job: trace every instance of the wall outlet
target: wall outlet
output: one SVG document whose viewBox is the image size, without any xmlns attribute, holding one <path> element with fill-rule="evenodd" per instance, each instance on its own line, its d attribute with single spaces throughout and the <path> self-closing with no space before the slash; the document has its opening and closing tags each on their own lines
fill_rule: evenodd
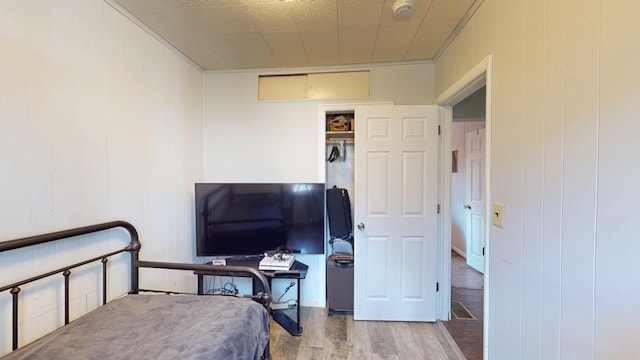
<svg viewBox="0 0 640 360">
<path fill-rule="evenodd" d="M 499 227 L 503 227 L 504 205 L 503 203 L 494 202 L 493 204 L 492 211 L 492 224 Z"/>
</svg>

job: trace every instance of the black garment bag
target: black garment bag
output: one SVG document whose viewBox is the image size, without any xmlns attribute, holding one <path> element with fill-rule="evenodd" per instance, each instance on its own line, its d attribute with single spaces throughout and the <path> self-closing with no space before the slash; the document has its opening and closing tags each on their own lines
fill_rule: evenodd
<svg viewBox="0 0 640 360">
<path fill-rule="evenodd" d="M 326 190 L 327 213 L 329 225 L 330 239 L 337 239 L 350 240 L 352 234 L 353 228 L 351 210 L 351 205 L 347 189 L 339 188 L 335 187 Z"/>
</svg>

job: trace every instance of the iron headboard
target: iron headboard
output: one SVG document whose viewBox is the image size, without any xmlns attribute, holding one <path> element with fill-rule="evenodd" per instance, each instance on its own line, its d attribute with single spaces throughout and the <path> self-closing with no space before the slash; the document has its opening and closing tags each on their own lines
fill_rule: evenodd
<svg viewBox="0 0 640 360">
<path fill-rule="evenodd" d="M 107 266 L 108 258 L 114 255 L 126 252 L 130 252 L 130 273 L 131 281 L 129 294 L 136 294 L 140 291 L 139 284 L 139 268 L 154 268 L 195 271 L 206 274 L 217 275 L 226 275 L 240 273 L 251 276 L 254 280 L 258 280 L 262 288 L 262 292 L 252 297 L 268 309 L 271 299 L 270 287 L 267 278 L 256 269 L 236 266 L 220 266 L 212 267 L 211 265 L 152 261 L 139 261 L 139 254 L 141 246 L 136 228 L 131 224 L 125 221 L 113 221 L 104 223 L 27 237 L 8 241 L 0 242 L 0 253 L 6 251 L 17 249 L 63 239 L 102 231 L 117 228 L 123 228 L 129 233 L 130 243 L 123 248 L 67 266 L 6 285 L 0 287 L 0 293 L 9 290 L 12 295 L 13 315 L 12 331 L 13 335 L 12 350 L 18 349 L 18 314 L 19 306 L 18 297 L 21 290 L 20 286 L 57 274 L 62 274 L 64 278 L 64 295 L 65 299 L 64 310 L 65 325 L 69 324 L 69 277 L 72 269 L 97 261 L 102 261 L 103 280 L 102 278 L 103 295 L 102 304 L 107 304 Z"/>
</svg>

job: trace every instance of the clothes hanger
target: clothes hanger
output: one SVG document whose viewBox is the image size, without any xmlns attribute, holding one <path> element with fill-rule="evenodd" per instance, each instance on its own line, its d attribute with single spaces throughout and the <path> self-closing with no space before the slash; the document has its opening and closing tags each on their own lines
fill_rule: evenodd
<svg viewBox="0 0 640 360">
<path fill-rule="evenodd" d="M 340 156 L 340 151 L 337 146 L 333 146 L 327 161 L 332 162 L 339 158 Z"/>
</svg>

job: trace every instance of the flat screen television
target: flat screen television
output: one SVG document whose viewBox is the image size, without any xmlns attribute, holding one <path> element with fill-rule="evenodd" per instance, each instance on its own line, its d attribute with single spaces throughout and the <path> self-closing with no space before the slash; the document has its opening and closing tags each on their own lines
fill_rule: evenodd
<svg viewBox="0 0 640 360">
<path fill-rule="evenodd" d="M 325 185 L 321 183 L 195 183 L 196 240 L 197 256 L 214 256 L 257 255 L 280 248 L 289 250 L 293 253 L 310 254 L 323 254 L 325 243 Z"/>
</svg>

